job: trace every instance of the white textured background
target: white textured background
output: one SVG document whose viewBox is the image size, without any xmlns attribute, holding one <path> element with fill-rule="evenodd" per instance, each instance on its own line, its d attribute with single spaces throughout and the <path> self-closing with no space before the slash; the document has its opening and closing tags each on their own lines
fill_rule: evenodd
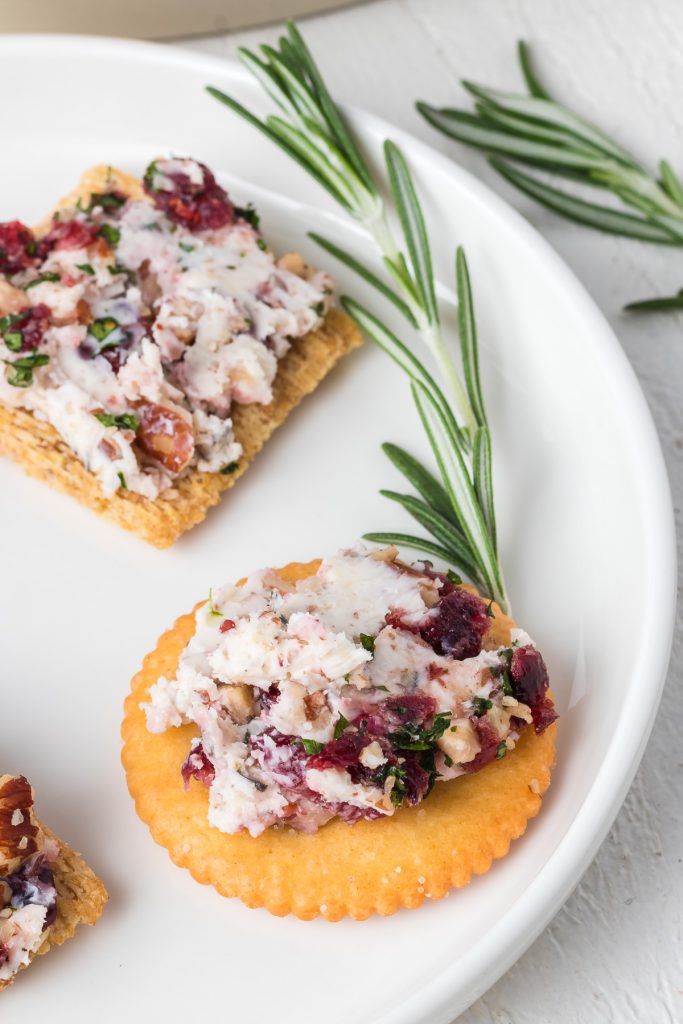
<svg viewBox="0 0 683 1024">
<path fill-rule="evenodd" d="M 650 166 L 664 155 L 683 173 L 683 1 L 674 0 L 382 0 L 303 22 L 306 36 L 336 97 L 379 114 L 440 148 L 500 191 L 538 227 L 571 266 L 608 317 L 637 372 L 656 421 L 669 470 L 679 524 L 683 497 L 683 318 L 678 313 L 632 319 L 619 311 L 626 301 L 654 294 L 669 294 L 683 286 L 683 253 L 601 235 L 560 220 L 509 189 L 488 167 L 481 156 L 435 133 L 412 109 L 415 98 L 453 105 L 466 100 L 457 80 L 462 77 L 512 90 L 519 84 L 514 42 L 521 36 L 532 43 L 539 72 L 552 92 L 584 115 L 593 119 Z M 460 1024 L 670 1024 L 683 1021 L 683 700 L 680 667 L 683 650 L 683 630 L 680 616 L 667 688 L 647 752 L 627 800 L 600 853 L 563 910 L 521 960 L 460 1019 Z M 237 44 L 275 39 L 276 27 L 236 35 L 192 40 L 188 46 L 208 53 L 233 56 Z"/>
</svg>

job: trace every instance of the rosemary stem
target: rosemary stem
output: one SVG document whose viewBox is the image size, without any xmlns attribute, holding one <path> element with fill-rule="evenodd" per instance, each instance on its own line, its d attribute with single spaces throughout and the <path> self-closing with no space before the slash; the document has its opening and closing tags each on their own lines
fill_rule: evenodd
<svg viewBox="0 0 683 1024">
<path fill-rule="evenodd" d="M 441 329 L 438 324 L 422 324 L 420 328 L 420 332 L 436 361 L 454 400 L 456 408 L 460 415 L 463 427 L 472 440 L 477 426 L 473 411 L 462 382 L 444 341 Z"/>
<path fill-rule="evenodd" d="M 383 209 L 380 209 L 374 217 L 365 221 L 365 226 L 372 236 L 382 255 L 394 263 L 398 263 L 401 255 L 385 216 Z"/>
</svg>

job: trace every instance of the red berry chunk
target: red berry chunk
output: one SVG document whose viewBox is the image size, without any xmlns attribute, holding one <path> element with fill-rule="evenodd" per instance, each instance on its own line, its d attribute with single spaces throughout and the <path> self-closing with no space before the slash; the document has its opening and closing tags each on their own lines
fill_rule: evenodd
<svg viewBox="0 0 683 1024">
<path fill-rule="evenodd" d="M 155 203 L 170 219 L 192 232 L 221 228 L 235 220 L 234 207 L 226 193 L 216 181 L 210 170 L 203 164 L 193 161 L 172 161 L 158 160 L 149 166 L 144 176 L 144 187 Z M 189 168 L 199 168 L 202 176 L 201 183 L 191 180 L 190 174 L 173 168 L 184 163 Z"/>
<path fill-rule="evenodd" d="M 37 349 L 42 341 L 45 333 L 51 324 L 51 311 L 47 305 L 39 304 L 16 314 L 0 319 L 0 331 L 7 347 L 12 351 L 27 351 Z"/>
<path fill-rule="evenodd" d="M 72 250 L 86 248 L 96 241 L 98 233 L 98 226 L 75 218 L 70 220 L 55 220 L 46 236 L 40 241 L 40 252 L 41 258 L 45 259 L 51 251 Z"/>
<path fill-rule="evenodd" d="M 514 697 L 529 706 L 536 732 L 540 733 L 558 717 L 552 701 L 547 695 L 549 683 L 547 670 L 541 654 L 531 644 L 517 649 L 513 652 L 510 665 L 510 674 Z"/>
<path fill-rule="evenodd" d="M 191 750 L 181 768 L 181 772 L 184 782 L 185 787 L 187 790 L 191 778 L 194 777 L 198 781 L 208 786 L 212 783 L 215 776 L 215 768 L 205 752 L 202 744 L 200 740 Z"/>
<path fill-rule="evenodd" d="M 19 221 L 15 221 L 0 223 L 0 274 L 10 276 L 37 264 L 37 243 L 31 230 Z"/>
</svg>

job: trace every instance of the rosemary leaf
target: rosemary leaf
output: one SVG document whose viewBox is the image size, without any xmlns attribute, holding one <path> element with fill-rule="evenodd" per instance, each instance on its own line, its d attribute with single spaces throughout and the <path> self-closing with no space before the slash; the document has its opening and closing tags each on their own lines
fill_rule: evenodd
<svg viewBox="0 0 683 1024">
<path fill-rule="evenodd" d="M 664 297 L 657 297 L 631 302 L 623 307 L 626 312 L 659 312 L 683 310 L 683 288 L 679 292 L 672 296 Z"/>
<path fill-rule="evenodd" d="M 376 275 L 357 259 L 330 240 L 314 232 L 309 232 L 309 237 L 325 250 L 369 283 L 386 298 L 393 303 L 413 327 L 417 327 L 417 322 L 411 310 L 399 295 L 390 288 Z"/>
<path fill-rule="evenodd" d="M 426 538 L 421 538 L 399 532 L 370 532 L 363 535 L 363 539 L 376 543 L 387 545 L 393 545 L 411 548 L 432 555 L 457 568 L 461 569 L 464 574 L 469 576 L 478 587 L 483 590 L 484 585 L 478 573 L 472 574 L 461 565 L 456 554 Z"/>
<path fill-rule="evenodd" d="M 607 207 L 581 199 L 545 183 L 536 178 L 521 171 L 502 160 L 492 158 L 489 162 L 493 168 L 511 184 L 543 205 L 569 219 L 605 232 L 660 244 L 673 245 L 678 244 L 672 235 L 662 227 L 636 215 Z"/>
<path fill-rule="evenodd" d="M 450 522 L 432 509 L 425 502 L 409 495 L 403 495 L 393 491 L 382 489 L 379 494 L 399 504 L 409 512 L 415 520 L 427 529 L 442 546 L 452 552 L 457 556 L 459 563 L 468 576 L 478 575 L 476 554 L 472 552 L 460 527 L 454 528 Z"/>
<path fill-rule="evenodd" d="M 472 291 L 466 258 L 462 247 L 458 247 L 456 254 L 456 281 L 458 300 L 459 331 L 464 374 L 470 404 L 479 427 L 487 426 L 487 422 L 480 380 L 476 326 L 473 309 Z"/>
<path fill-rule="evenodd" d="M 458 521 L 454 514 L 447 492 L 435 477 L 412 456 L 402 448 L 392 443 L 385 443 L 381 446 L 384 452 L 396 467 L 413 486 L 424 499 L 426 503 L 458 529 L 460 529 Z"/>
<path fill-rule="evenodd" d="M 429 324 L 439 324 L 439 313 L 435 295 L 434 280 L 429 242 L 421 209 L 406 162 L 398 148 L 388 139 L 384 145 L 384 151 L 392 194 L 400 217 L 403 233 L 409 252 L 415 280 L 418 286 L 422 306 Z"/>
</svg>

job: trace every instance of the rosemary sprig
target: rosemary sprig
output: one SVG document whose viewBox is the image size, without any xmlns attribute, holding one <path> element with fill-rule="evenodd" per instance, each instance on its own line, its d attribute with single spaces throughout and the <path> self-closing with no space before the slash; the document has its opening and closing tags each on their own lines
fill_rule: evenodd
<svg viewBox="0 0 683 1024">
<path fill-rule="evenodd" d="M 473 436 L 477 424 L 450 352 L 443 339 L 438 306 L 433 288 L 431 264 L 423 219 L 405 163 L 397 148 L 388 144 L 385 153 L 389 182 L 407 245 L 407 252 L 403 252 L 397 245 L 386 215 L 385 203 L 365 159 L 330 94 L 307 46 L 294 23 L 288 21 L 286 33 L 275 47 L 260 45 L 260 56 L 243 47 L 238 52 L 241 60 L 279 107 L 283 115 L 270 115 L 262 121 L 232 97 L 213 87 L 208 87 L 208 92 L 258 129 L 296 161 L 357 221 L 371 234 L 392 280 L 392 287 L 379 286 L 414 326 L 438 364 L 467 431 Z M 350 266 L 354 259 L 338 250 L 334 253 Z M 378 279 L 372 274 L 372 284 L 378 287 Z"/>
<path fill-rule="evenodd" d="M 474 99 L 474 112 L 450 108 L 439 109 L 421 101 L 416 106 L 429 123 L 452 138 L 488 153 L 491 166 L 514 187 L 563 217 L 608 233 L 668 246 L 683 246 L 683 184 L 666 160 L 660 160 L 656 178 L 630 153 L 593 125 L 553 99 L 532 70 L 528 46 L 521 40 L 518 45 L 519 62 L 529 95 L 505 92 L 462 81 L 464 86 Z M 587 200 L 569 189 L 557 187 L 535 173 L 529 174 L 519 168 L 518 164 L 598 190 L 611 192 L 621 204 L 618 208 Z M 679 309 L 683 303 L 670 299 L 655 299 L 629 304 L 627 310 Z"/>
<path fill-rule="evenodd" d="M 392 533 L 367 533 L 366 539 L 412 547 L 458 567 L 485 593 L 507 610 L 508 602 L 498 555 L 492 486 L 490 437 L 480 382 L 477 338 L 470 281 L 464 252 L 459 248 L 455 259 L 459 335 L 464 384 L 443 339 L 428 235 L 422 211 L 407 163 L 398 148 L 388 139 L 384 147 L 389 192 L 401 229 L 404 248 L 398 248 L 390 232 L 381 193 L 296 27 L 290 23 L 277 48 L 260 47 L 263 60 L 246 50 L 240 56 L 284 112 L 286 118 L 271 116 L 262 122 L 232 98 L 212 88 L 210 93 L 257 127 L 301 165 L 334 196 L 346 212 L 366 228 L 379 247 L 390 284 L 336 244 L 318 235 L 311 236 L 327 251 L 365 279 L 398 310 L 429 347 L 455 401 L 459 421 L 437 381 L 413 351 L 368 310 L 347 295 L 340 301 L 369 337 L 385 350 L 410 377 L 412 394 L 436 460 L 441 480 L 395 444 L 383 446 L 386 453 L 420 496 L 384 490 L 380 493 L 404 507 L 435 539 Z"/>
</svg>

